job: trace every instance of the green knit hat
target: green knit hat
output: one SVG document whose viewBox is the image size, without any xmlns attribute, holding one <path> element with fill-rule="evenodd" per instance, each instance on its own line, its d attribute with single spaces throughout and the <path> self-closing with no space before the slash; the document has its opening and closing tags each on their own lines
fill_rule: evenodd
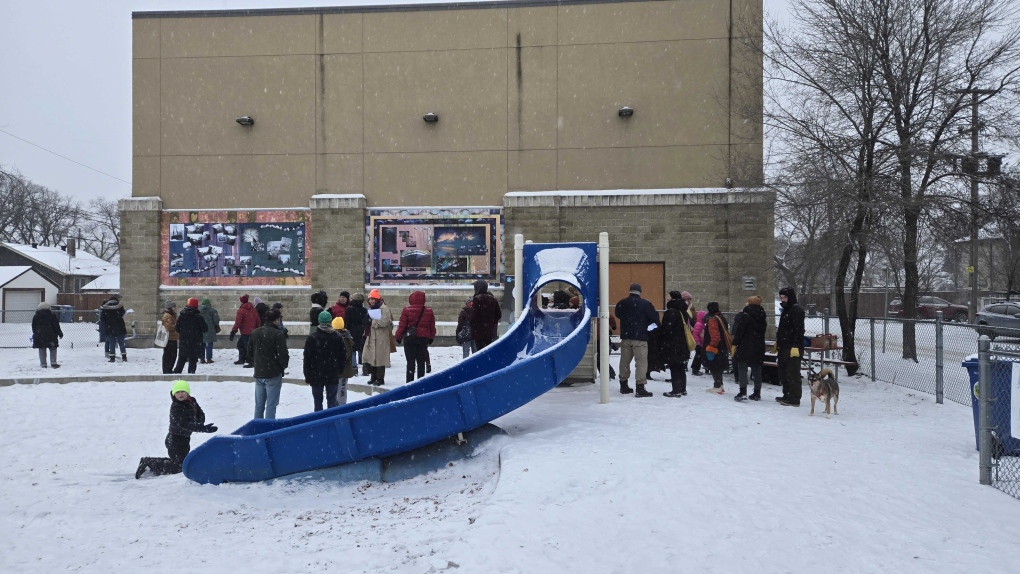
<svg viewBox="0 0 1020 574">
<path fill-rule="evenodd" d="M 211 302 L 209 298 L 203 298 L 201 301 L 201 305 L 210 306 L 211 306 Z"/>
<path fill-rule="evenodd" d="M 188 382 L 183 380 L 174 381 L 172 388 L 172 394 L 175 394 L 180 391 L 186 391 L 190 396 L 190 386 Z"/>
<path fill-rule="evenodd" d="M 330 311 L 325 311 L 320 312 L 318 316 L 318 323 L 321 325 L 327 325 L 331 324 L 333 317 Z"/>
</svg>

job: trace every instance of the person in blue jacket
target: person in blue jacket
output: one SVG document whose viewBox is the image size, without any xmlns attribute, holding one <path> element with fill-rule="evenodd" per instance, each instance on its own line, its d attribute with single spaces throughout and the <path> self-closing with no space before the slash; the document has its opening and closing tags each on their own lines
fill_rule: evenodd
<svg viewBox="0 0 1020 574">
<path fill-rule="evenodd" d="M 619 301 L 615 308 L 615 315 L 619 322 L 621 335 L 620 388 L 621 394 L 635 393 L 635 397 L 650 397 L 654 395 L 645 389 L 648 363 L 649 326 L 659 327 L 659 316 L 651 302 L 641 298 L 642 289 L 640 284 L 632 283 L 627 297 Z M 629 387 L 630 363 L 633 358 L 635 362 L 637 392 Z"/>
</svg>

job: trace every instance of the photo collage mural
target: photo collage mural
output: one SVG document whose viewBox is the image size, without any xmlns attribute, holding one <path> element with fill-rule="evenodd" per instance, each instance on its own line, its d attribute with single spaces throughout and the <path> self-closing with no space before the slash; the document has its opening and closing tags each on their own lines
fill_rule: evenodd
<svg viewBox="0 0 1020 574">
<path fill-rule="evenodd" d="M 503 226 L 500 208 L 393 208 L 389 209 L 369 209 L 366 218 L 366 241 L 369 246 L 366 263 L 366 283 L 376 285 L 420 284 L 424 285 L 470 283 L 478 279 L 484 279 L 492 284 L 500 284 L 504 274 L 502 252 L 503 246 Z"/>
<path fill-rule="evenodd" d="M 309 210 L 259 210 L 225 211 L 166 211 L 162 213 L 161 236 L 161 283 L 166 286 L 191 286 L 310 285 L 306 271 L 310 245 L 308 239 Z"/>
</svg>

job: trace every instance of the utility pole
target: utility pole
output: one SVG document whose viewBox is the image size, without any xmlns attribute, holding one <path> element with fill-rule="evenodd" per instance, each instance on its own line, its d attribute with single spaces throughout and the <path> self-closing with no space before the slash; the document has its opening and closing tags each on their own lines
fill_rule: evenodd
<svg viewBox="0 0 1020 574">
<path fill-rule="evenodd" d="M 971 211 L 970 264 L 967 270 L 970 274 L 970 300 L 968 306 L 969 321 L 976 324 L 976 316 L 978 308 L 978 267 L 979 233 L 978 211 L 979 207 L 979 190 L 978 186 L 980 173 L 977 165 L 979 154 L 979 95 L 995 95 L 998 90 L 973 88 L 953 91 L 959 94 L 971 94 L 971 155 L 963 159 L 964 172 L 970 175 Z"/>
</svg>

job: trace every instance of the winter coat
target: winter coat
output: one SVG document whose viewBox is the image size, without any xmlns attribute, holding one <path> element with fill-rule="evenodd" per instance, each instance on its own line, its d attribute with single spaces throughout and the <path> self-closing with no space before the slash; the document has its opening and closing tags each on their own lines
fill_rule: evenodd
<svg viewBox="0 0 1020 574">
<path fill-rule="evenodd" d="M 59 347 L 59 338 L 64 337 L 57 317 L 50 309 L 39 309 L 33 317 L 32 322 L 33 343 L 32 347 L 38 349 Z"/>
<path fill-rule="evenodd" d="M 175 435 L 187 437 L 191 436 L 192 432 L 202 432 L 202 428 L 205 422 L 205 414 L 195 399 L 189 395 L 188 399 L 184 401 L 180 401 L 175 398 L 171 391 L 171 406 L 169 418 L 169 433 Z"/>
<path fill-rule="evenodd" d="M 310 326 L 314 327 L 318 327 L 318 316 L 325 308 L 317 303 L 316 303 L 311 306 L 309 313 Z"/>
<path fill-rule="evenodd" d="M 265 316 L 270 307 L 264 302 L 260 302 L 254 306 L 255 310 L 259 317 L 259 326 L 262 326 L 265 322 Z"/>
<path fill-rule="evenodd" d="M 177 318 L 175 328 L 179 336 L 179 355 L 183 358 L 201 358 L 203 354 L 204 335 L 208 330 L 208 325 L 197 308 L 185 307 Z"/>
<path fill-rule="evenodd" d="M 257 311 L 252 303 L 246 302 L 239 307 L 235 315 L 235 321 L 230 332 L 239 332 L 243 336 L 251 335 L 253 331 L 261 326 L 261 320 Z"/>
<path fill-rule="evenodd" d="M 401 313 L 397 330 L 395 336 L 398 341 L 402 341 L 411 328 L 418 325 L 413 334 L 430 343 L 434 340 L 436 333 L 435 317 L 432 308 L 425 305 L 426 297 L 425 293 L 421 291 L 415 291 L 409 297 L 409 305 L 404 308 Z"/>
<path fill-rule="evenodd" d="M 767 319 L 765 311 L 760 305 L 747 305 L 738 316 L 740 320 L 734 319 L 733 338 L 733 344 L 737 349 L 735 356 L 740 363 L 759 365 L 764 363 L 765 353 L 765 335 L 767 327 Z"/>
<path fill-rule="evenodd" d="M 345 312 L 345 329 L 349 331 L 355 343 L 355 350 L 360 352 L 363 348 L 365 342 L 366 332 L 370 321 L 368 316 L 368 312 L 362 301 L 352 300 Z"/>
<path fill-rule="evenodd" d="M 220 330 L 220 317 L 217 310 L 210 305 L 200 305 L 199 311 L 206 323 L 208 328 L 203 337 L 203 343 L 214 343 Z"/>
<path fill-rule="evenodd" d="M 124 317 L 126 312 L 120 302 L 115 299 L 111 299 L 101 307 L 100 320 L 104 323 L 106 330 L 106 334 L 109 336 L 117 337 L 126 335 L 126 327 Z"/>
<path fill-rule="evenodd" d="M 346 319 L 345 314 L 347 308 L 350 303 L 346 305 L 342 305 L 338 299 L 337 303 L 330 307 L 329 311 L 334 318 L 338 317 L 342 317 Z"/>
<path fill-rule="evenodd" d="M 305 381 L 309 386 L 320 387 L 330 384 L 338 384 L 347 362 L 347 354 L 343 339 L 339 333 L 327 325 L 319 325 L 306 339 L 303 352 L 303 370 Z"/>
<path fill-rule="evenodd" d="M 358 375 L 357 365 L 351 359 L 355 350 L 355 342 L 351 333 L 346 329 L 342 329 L 336 332 L 341 336 L 344 344 L 345 360 L 345 365 L 341 377 L 344 378 L 352 378 Z"/>
<path fill-rule="evenodd" d="M 697 318 L 692 333 L 696 343 L 699 346 L 704 347 L 704 341 L 703 339 L 705 324 L 706 311 L 698 311 L 696 316 Z"/>
<path fill-rule="evenodd" d="M 470 324 L 472 312 L 472 305 L 469 300 L 459 312 L 456 330 L 456 340 L 460 345 L 471 341 Z M 466 333 L 466 337 L 462 335 Z"/>
<path fill-rule="evenodd" d="M 662 342 L 662 359 L 667 363 L 681 363 L 687 361 L 690 356 L 685 330 L 685 316 L 682 309 L 682 301 L 673 300 L 667 303 L 667 309 L 663 316 L 659 336 Z"/>
<path fill-rule="evenodd" d="M 716 314 L 705 317 L 705 329 L 703 333 L 703 343 L 706 350 L 710 347 L 716 348 L 716 355 L 723 354 L 729 350 L 729 346 L 725 339 L 723 329 L 728 326 L 725 318 L 720 314 Z"/>
<path fill-rule="evenodd" d="M 161 320 L 163 326 L 169 334 L 168 341 L 175 341 L 179 340 L 179 335 L 176 329 L 177 314 L 170 310 L 165 310 Z"/>
<path fill-rule="evenodd" d="M 659 316 L 652 303 L 635 294 L 630 294 L 629 296 L 619 301 L 615 308 L 615 314 L 620 324 L 621 340 L 632 340 L 649 341 L 648 325 L 660 325 Z"/>
<path fill-rule="evenodd" d="M 375 367 L 390 367 L 390 360 L 391 346 L 390 337 L 392 333 L 393 317 L 388 307 L 380 301 L 381 320 L 371 319 L 368 329 L 368 333 L 364 345 L 362 362 Z"/>
<path fill-rule="evenodd" d="M 782 310 L 779 324 L 777 328 L 776 343 L 778 348 L 785 349 L 796 347 L 802 352 L 804 346 L 803 342 L 805 330 L 805 312 L 797 303 L 796 295 L 791 290 L 786 303 L 781 303 Z"/>
<path fill-rule="evenodd" d="M 282 376 L 289 363 L 289 356 L 285 335 L 274 322 L 256 329 L 252 333 L 248 345 L 248 355 L 254 364 L 254 377 L 267 379 Z"/>
<path fill-rule="evenodd" d="M 502 312 L 499 303 L 492 294 L 486 291 L 475 295 L 472 300 L 472 309 L 470 325 L 472 340 L 479 341 L 490 341 L 496 339 L 498 325 Z"/>
</svg>

